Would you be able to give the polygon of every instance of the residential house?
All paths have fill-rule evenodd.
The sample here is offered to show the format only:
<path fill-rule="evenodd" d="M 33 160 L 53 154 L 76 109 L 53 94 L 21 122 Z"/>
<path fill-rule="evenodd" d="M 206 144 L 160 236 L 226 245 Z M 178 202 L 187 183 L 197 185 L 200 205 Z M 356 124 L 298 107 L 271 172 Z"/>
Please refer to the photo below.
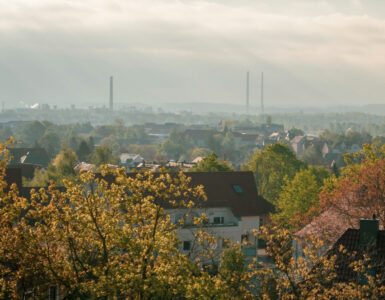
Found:
<path fill-rule="evenodd" d="M 232 134 L 237 145 L 241 146 L 252 147 L 256 147 L 256 143 L 258 136 L 257 134 L 251 134 L 236 132 L 232 132 Z"/>
<path fill-rule="evenodd" d="M 45 149 L 43 148 L 9 148 L 10 156 L 11 160 L 8 166 L 15 168 L 20 168 L 21 170 L 22 176 L 30 179 L 34 178 L 35 170 L 39 170 L 47 167 L 50 161 L 50 159 Z"/>
<path fill-rule="evenodd" d="M 379 223 L 374 214 L 372 219 L 360 219 L 358 228 L 347 228 L 332 242 L 326 243 L 322 248 L 318 249 L 319 255 L 328 259 L 332 257 L 336 259 L 333 262 L 335 274 L 334 283 L 349 283 L 364 284 L 368 283 L 368 275 L 375 277 L 380 281 L 376 284 L 385 285 L 385 230 L 380 230 Z M 294 257 L 304 256 L 303 249 L 310 239 L 306 240 L 302 238 L 300 233 L 295 233 L 293 240 L 294 249 L 293 253 Z M 363 262 L 365 268 L 360 272 L 353 266 L 359 261 Z M 317 238 L 326 238 L 328 237 L 318 235 L 320 231 L 306 232 L 306 234 L 312 234 Z M 329 214 L 330 219 L 327 221 L 332 221 L 331 215 Z"/>
<path fill-rule="evenodd" d="M 282 124 L 278 124 L 272 123 L 270 124 L 263 124 L 261 125 L 262 129 L 265 133 L 267 135 L 269 135 L 275 132 L 283 132 L 284 130 L 284 126 Z"/>
<path fill-rule="evenodd" d="M 168 203 L 161 204 L 170 216 L 172 221 L 179 224 L 180 219 L 184 219 L 184 225 L 179 228 L 178 236 L 181 241 L 180 251 L 193 257 L 197 254 L 196 250 L 200 249 L 194 236 L 198 229 L 203 229 L 216 237 L 216 243 L 209 245 L 214 254 L 214 261 L 219 262 L 220 255 L 223 249 L 227 247 L 228 241 L 235 243 L 247 242 L 247 245 L 242 246 L 244 252 L 249 259 L 257 256 L 259 247 L 264 246 L 258 244 L 258 240 L 253 234 L 253 230 L 257 230 L 263 225 L 269 222 L 269 214 L 274 211 L 274 206 L 257 193 L 254 177 L 252 172 L 248 171 L 238 171 L 234 172 L 184 172 L 184 175 L 191 178 L 191 186 L 203 185 L 208 200 L 197 203 L 193 208 L 174 208 Z M 208 222 L 197 226 L 193 224 L 194 217 L 200 217 L 204 215 L 208 218 Z M 128 176 L 135 177 L 137 173 L 128 173 Z M 115 180 L 111 177 L 106 177 L 108 181 L 112 182 Z M 173 176 L 177 176 L 177 173 L 169 173 Z"/>
<path fill-rule="evenodd" d="M 260 226 L 269 221 L 269 215 L 274 209 L 273 205 L 258 194 L 254 179 L 252 172 L 239 172 L 185 172 L 184 174 L 191 178 L 191 185 L 203 185 L 207 196 L 207 200 L 191 210 L 185 209 L 181 209 L 167 208 L 167 212 L 171 214 L 171 218 L 175 223 L 182 218 L 186 218 L 184 226 L 180 228 L 178 235 L 182 242 L 180 250 L 184 253 L 194 256 L 194 251 L 197 245 L 194 238 L 194 234 L 198 228 L 193 225 L 193 216 L 199 217 L 203 214 L 208 217 L 208 222 L 203 225 L 204 229 L 216 237 L 216 243 L 210 246 L 212 251 L 217 254 L 217 261 L 223 249 L 227 247 L 227 240 L 235 243 L 244 241 L 248 241 L 248 246 L 243 246 L 243 250 L 247 257 L 257 257 L 258 241 L 252 233 L 253 229 L 258 230 Z"/>
<path fill-rule="evenodd" d="M 50 162 L 49 156 L 44 148 L 9 148 L 9 149 L 11 160 L 10 164 L 28 164 L 39 165 L 43 167 L 47 167 Z"/>
<path fill-rule="evenodd" d="M 213 135 L 217 133 L 217 132 L 213 130 L 193 129 L 188 129 L 182 134 L 186 137 L 192 140 L 197 146 L 205 148 L 209 147 L 210 139 L 212 139 Z"/>
<path fill-rule="evenodd" d="M 379 230 L 379 222 L 373 215 L 373 219 L 361 219 L 359 229 L 350 228 L 346 230 L 334 244 L 332 248 L 328 251 L 328 255 L 336 255 L 336 282 L 345 282 L 366 283 L 367 279 L 365 275 L 370 275 L 374 276 L 379 275 L 381 284 L 385 285 L 385 230 Z M 365 254 L 370 259 L 366 274 L 361 274 L 355 271 L 353 266 L 351 264 L 355 261 L 362 260 Z M 348 252 L 344 253 L 339 250 L 343 247 Z"/>
<path fill-rule="evenodd" d="M 127 168 L 127 170 L 130 170 L 132 168 L 136 168 L 138 165 L 143 163 L 145 159 L 138 154 L 122 153 L 119 157 L 120 161 L 119 162 L 119 166 L 123 166 Z"/>
<path fill-rule="evenodd" d="M 287 140 L 287 133 L 286 133 L 282 131 L 280 132 L 275 132 L 271 133 L 268 137 L 271 141 L 279 142 L 285 140 Z"/>
<path fill-rule="evenodd" d="M 171 122 L 167 122 L 163 124 L 154 123 L 150 122 L 148 122 L 143 125 L 147 134 L 151 135 L 152 133 L 153 135 L 155 134 L 168 136 L 172 129 L 176 128 L 180 128 L 184 126 L 181 124 Z"/>
<path fill-rule="evenodd" d="M 283 132 L 284 130 L 284 126 L 280 124 L 258 124 L 260 125 L 240 126 L 236 126 L 232 129 L 235 131 L 248 134 L 263 134 L 267 136 L 268 136 L 275 132 Z"/>
<path fill-rule="evenodd" d="M 74 170 L 83 172 L 87 172 L 90 171 L 95 172 L 97 169 L 96 165 L 84 162 L 80 162 L 75 165 Z"/>
<path fill-rule="evenodd" d="M 350 228 L 358 229 L 361 225 L 361 220 L 358 215 L 364 216 L 370 209 L 365 210 L 364 208 L 360 209 L 350 208 L 356 212 L 351 216 L 345 212 L 333 207 L 330 208 L 325 210 L 320 214 L 318 216 L 314 217 L 312 221 L 294 234 L 296 240 L 293 245 L 297 256 L 300 254 L 302 248 L 301 243 L 310 237 L 314 237 L 325 241 L 327 245 L 331 246 Z"/>
<path fill-rule="evenodd" d="M 235 126 L 233 129 L 234 131 L 246 134 L 260 134 L 264 133 L 263 128 L 262 130 L 261 126 Z"/>
<path fill-rule="evenodd" d="M 306 141 L 305 136 L 295 136 L 290 142 L 291 145 L 293 150 L 296 154 L 298 156 L 300 156 L 305 150 L 305 143 Z"/>

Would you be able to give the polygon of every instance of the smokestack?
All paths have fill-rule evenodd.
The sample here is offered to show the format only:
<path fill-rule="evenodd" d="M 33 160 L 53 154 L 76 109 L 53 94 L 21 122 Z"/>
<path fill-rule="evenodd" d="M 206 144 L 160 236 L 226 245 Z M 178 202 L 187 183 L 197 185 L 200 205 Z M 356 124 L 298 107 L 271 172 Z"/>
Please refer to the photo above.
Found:
<path fill-rule="evenodd" d="M 246 78 L 246 113 L 248 116 L 249 112 L 249 71 L 247 71 Z"/>
<path fill-rule="evenodd" d="M 110 111 L 113 111 L 113 76 L 111 76 L 110 79 L 110 91 L 109 106 Z"/>
<path fill-rule="evenodd" d="M 263 116 L 264 114 L 264 75 L 262 71 L 261 76 L 261 112 Z"/>

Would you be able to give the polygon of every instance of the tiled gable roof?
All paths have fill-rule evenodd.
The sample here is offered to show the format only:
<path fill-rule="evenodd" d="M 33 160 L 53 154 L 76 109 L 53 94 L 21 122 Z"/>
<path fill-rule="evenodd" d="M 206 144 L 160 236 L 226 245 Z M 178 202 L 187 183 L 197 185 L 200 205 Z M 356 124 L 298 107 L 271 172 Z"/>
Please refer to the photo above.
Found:
<path fill-rule="evenodd" d="M 377 245 L 373 246 L 364 246 L 360 245 L 360 229 L 351 229 L 346 230 L 333 246 L 328 254 L 337 256 L 336 263 L 336 270 L 337 276 L 336 281 L 341 282 L 347 282 L 351 281 L 360 282 L 363 278 L 354 271 L 350 264 L 354 261 L 362 259 L 364 254 L 368 255 L 371 259 L 370 263 L 373 267 L 374 273 L 380 275 L 383 283 L 385 283 L 385 230 L 378 230 Z M 347 254 L 341 253 L 339 250 L 341 245 L 347 250 Z"/>
<path fill-rule="evenodd" d="M 274 210 L 274 206 L 257 193 L 257 190 L 252 172 L 246 171 L 239 171 L 235 172 L 184 172 L 186 176 L 191 177 L 191 181 L 193 185 L 203 185 L 208 199 L 206 203 L 207 207 L 230 207 L 236 216 L 258 216 L 267 215 Z M 243 192 L 239 195 L 234 189 L 234 185 L 240 186 Z"/>

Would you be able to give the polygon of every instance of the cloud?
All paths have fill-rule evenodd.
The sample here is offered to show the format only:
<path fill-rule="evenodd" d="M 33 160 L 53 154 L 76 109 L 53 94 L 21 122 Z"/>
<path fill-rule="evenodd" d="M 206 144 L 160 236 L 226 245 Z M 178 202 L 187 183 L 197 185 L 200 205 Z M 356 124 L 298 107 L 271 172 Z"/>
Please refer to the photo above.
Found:
<path fill-rule="evenodd" d="M 385 21 L 381 16 L 370 14 L 370 8 L 364 6 L 363 2 L 346 0 L 344 5 L 336 5 L 334 1 L 225 1 L 107 0 L 61 0 L 29 0 L 0 0 L 0 56 L 0 64 L 8 67 L 17 60 L 16 53 L 23 56 L 22 62 L 34 70 L 41 60 L 47 75 L 51 72 L 56 60 L 60 66 L 63 62 L 59 59 L 64 59 L 69 67 L 59 76 L 68 76 L 72 70 L 80 70 L 79 61 L 89 65 L 90 71 L 107 72 L 121 65 L 156 74 L 166 69 L 163 63 L 167 62 L 169 75 L 177 77 L 176 73 L 186 68 L 201 67 L 196 72 L 206 72 L 209 65 L 218 70 L 240 70 L 252 66 L 261 66 L 280 72 L 296 69 L 298 86 L 303 86 L 311 73 L 315 82 L 318 78 L 316 72 L 332 69 L 340 76 L 346 72 L 368 73 L 380 83 L 379 76 L 385 64 L 385 37 Z M 138 73 L 139 77 L 145 78 L 144 74 Z"/>
<path fill-rule="evenodd" d="M 337 60 L 347 60 L 351 63 L 368 63 L 367 57 L 378 56 L 385 48 L 383 37 L 385 26 L 385 20 L 367 16 L 351 16 L 338 13 L 330 13 L 326 15 L 306 16 L 304 12 L 309 10 L 310 4 L 298 3 L 289 7 L 297 9 L 297 14 L 271 13 L 271 9 L 258 5 L 247 4 L 236 7 L 217 2 L 144 0 L 140 1 L 63 1 L 52 0 L 48 1 L 15 1 L 12 5 L 7 1 L 0 3 L 0 28 L 2 35 L 8 37 L 8 41 L 23 42 L 29 47 L 39 47 L 41 42 L 56 51 L 58 47 L 74 46 L 74 50 L 83 49 L 90 51 L 113 50 L 127 52 L 141 51 L 145 53 L 170 55 L 203 56 L 211 57 L 219 52 L 226 60 L 230 57 L 238 58 L 250 55 L 281 63 L 300 60 L 310 62 L 315 59 L 333 63 Z M 316 2 L 312 7 L 316 9 L 331 11 L 330 5 L 326 2 Z"/>

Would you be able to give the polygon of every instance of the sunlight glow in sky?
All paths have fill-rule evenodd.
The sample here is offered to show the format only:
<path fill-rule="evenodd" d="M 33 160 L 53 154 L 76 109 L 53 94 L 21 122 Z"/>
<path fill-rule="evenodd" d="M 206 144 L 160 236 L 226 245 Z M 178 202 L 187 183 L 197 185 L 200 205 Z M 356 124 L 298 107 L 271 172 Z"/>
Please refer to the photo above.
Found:
<path fill-rule="evenodd" d="M 351 0 L 329 1 L 305 0 L 265 0 L 256 1 L 236 0 L 208 1 L 182 0 L 178 1 L 152 0 L 0 0 L 0 100 L 10 105 L 17 102 L 75 103 L 108 102 L 108 76 L 115 75 L 116 101 L 121 103 L 202 102 L 244 103 L 245 71 L 251 71 L 251 102 L 256 105 L 259 100 L 259 75 L 264 70 L 266 82 L 266 105 L 356 105 L 370 103 L 385 103 L 385 77 L 383 73 L 385 65 L 385 2 L 381 0 Z"/>

